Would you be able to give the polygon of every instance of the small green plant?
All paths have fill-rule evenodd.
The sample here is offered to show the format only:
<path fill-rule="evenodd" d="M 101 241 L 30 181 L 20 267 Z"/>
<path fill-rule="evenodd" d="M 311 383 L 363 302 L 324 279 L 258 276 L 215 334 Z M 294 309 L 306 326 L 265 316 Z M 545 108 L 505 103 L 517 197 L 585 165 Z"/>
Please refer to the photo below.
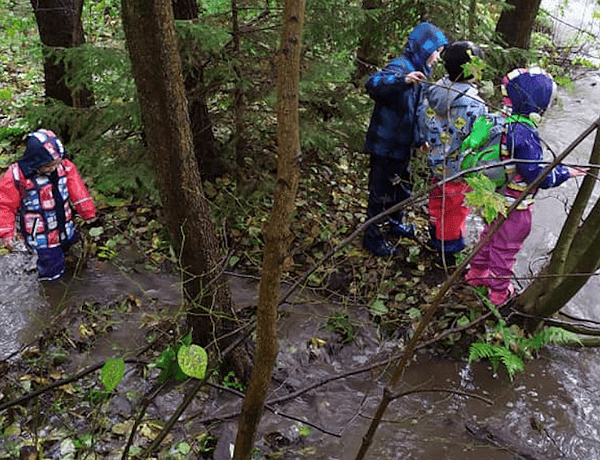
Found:
<path fill-rule="evenodd" d="M 177 381 L 185 380 L 188 376 L 181 368 L 177 358 L 179 350 L 182 346 L 191 346 L 191 332 L 185 336 L 177 343 L 170 346 L 162 352 L 156 362 L 151 364 L 150 367 L 158 367 L 162 370 L 158 377 L 158 381 L 162 383 L 166 382 L 168 379 L 173 378 Z"/>
<path fill-rule="evenodd" d="M 226 374 L 224 378 L 223 377 L 222 385 L 228 388 L 230 388 L 243 392 L 245 391 L 245 386 L 239 382 L 237 380 L 233 371 L 231 371 Z"/>
<path fill-rule="evenodd" d="M 327 331 L 336 333 L 336 334 L 340 335 L 342 343 L 351 343 L 354 339 L 354 327 L 348 315 L 340 312 L 334 312 L 327 317 L 327 322 L 325 328 Z"/>
<path fill-rule="evenodd" d="M 532 358 L 534 353 L 543 347 L 551 344 L 560 345 L 572 343 L 580 343 L 579 339 L 576 334 L 557 327 L 550 327 L 536 333 L 530 337 L 526 337 L 523 331 L 516 325 L 508 326 L 504 320 L 500 319 L 491 331 L 486 334 L 486 341 L 471 343 L 469 355 L 469 362 L 480 359 L 488 359 L 495 373 L 502 363 L 512 381 L 516 373 L 524 370 L 524 360 Z"/>

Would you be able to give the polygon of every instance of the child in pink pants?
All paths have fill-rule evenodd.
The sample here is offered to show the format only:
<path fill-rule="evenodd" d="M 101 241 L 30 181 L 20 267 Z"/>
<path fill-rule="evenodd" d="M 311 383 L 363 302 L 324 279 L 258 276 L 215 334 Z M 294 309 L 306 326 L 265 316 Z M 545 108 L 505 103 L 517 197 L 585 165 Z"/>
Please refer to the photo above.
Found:
<path fill-rule="evenodd" d="M 530 69 L 515 69 L 503 78 L 503 87 L 504 103 L 512 113 L 507 119 L 506 139 L 503 143 L 503 159 L 535 160 L 527 163 L 518 163 L 506 167 L 507 183 L 503 191 L 508 205 L 521 195 L 527 185 L 535 180 L 546 166 L 537 162 L 543 161 L 543 150 L 535 123 L 549 106 L 554 96 L 556 86 L 552 78 L 538 67 Z M 473 286 L 488 286 L 488 298 L 496 306 L 503 304 L 514 294 L 514 287 L 511 280 L 516 257 L 531 229 L 532 218 L 531 213 L 534 190 L 532 190 L 513 213 L 507 218 L 485 246 L 484 245 L 472 260 L 466 276 L 467 283 Z M 558 165 L 548 174 L 540 184 L 540 188 L 556 187 L 571 177 L 584 175 L 585 171 Z M 485 228 L 481 236 L 483 239 L 489 232 L 493 223 Z"/>

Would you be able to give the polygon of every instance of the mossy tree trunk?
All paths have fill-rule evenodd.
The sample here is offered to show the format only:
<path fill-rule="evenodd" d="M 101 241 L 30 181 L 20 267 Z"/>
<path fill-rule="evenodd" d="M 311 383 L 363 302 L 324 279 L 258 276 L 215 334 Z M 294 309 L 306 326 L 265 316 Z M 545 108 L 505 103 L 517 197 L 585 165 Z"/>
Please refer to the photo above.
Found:
<path fill-rule="evenodd" d="M 257 311 L 257 347 L 254 368 L 240 418 L 235 447 L 234 460 L 250 460 L 256 432 L 263 412 L 265 399 L 278 350 L 276 330 L 278 302 L 283 263 L 291 238 L 290 223 L 300 176 L 300 146 L 298 105 L 299 101 L 298 88 L 299 81 L 301 37 L 305 5 L 304 0 L 286 0 L 284 11 L 284 27 L 279 55 L 277 89 L 278 156 L 277 179 L 274 205 L 266 231 L 265 245 Z"/>
<path fill-rule="evenodd" d="M 180 249 L 185 295 L 189 303 L 188 318 L 193 330 L 194 343 L 205 345 L 235 326 L 234 306 L 229 288 L 220 268 L 224 261 L 216 231 L 202 187 L 194 150 L 173 16 L 171 0 L 122 0 L 122 12 L 124 28 L 139 100 L 149 152 L 154 161 L 157 181 L 163 202 L 163 212 L 166 225 L 175 244 Z M 233 367 L 243 379 L 249 366 L 247 356 L 239 347 L 234 356 Z"/>

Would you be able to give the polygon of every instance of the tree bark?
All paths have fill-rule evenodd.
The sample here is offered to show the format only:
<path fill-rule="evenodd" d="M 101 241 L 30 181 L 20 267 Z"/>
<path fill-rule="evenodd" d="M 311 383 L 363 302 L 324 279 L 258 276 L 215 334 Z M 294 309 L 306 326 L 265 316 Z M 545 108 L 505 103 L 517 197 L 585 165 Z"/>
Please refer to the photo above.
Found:
<path fill-rule="evenodd" d="M 265 399 L 278 349 L 276 332 L 278 300 L 284 258 L 291 239 L 290 223 L 300 176 L 300 144 L 298 104 L 299 100 L 298 89 L 300 62 L 301 37 L 305 5 L 304 0 L 286 0 L 284 11 L 284 27 L 279 55 L 277 88 L 278 92 L 277 113 L 278 135 L 278 171 L 274 205 L 266 231 L 266 239 L 259 293 L 257 316 L 257 349 L 253 373 L 244 404 L 235 445 L 234 460 L 250 460 L 257 429 L 263 412 Z"/>
<path fill-rule="evenodd" d="M 362 7 L 367 13 L 364 23 L 360 29 L 360 39 L 359 46 L 356 57 L 356 69 L 353 76 L 353 83 L 358 86 L 364 77 L 373 73 L 381 66 L 381 52 L 378 43 L 374 42 L 372 31 L 378 27 L 378 21 L 374 20 L 368 13 L 371 10 L 378 9 L 383 6 L 383 0 L 363 0 Z"/>
<path fill-rule="evenodd" d="M 229 288 L 220 268 L 224 262 L 216 232 L 204 194 L 194 152 L 172 9 L 170 0 L 122 0 L 123 22 L 140 104 L 149 153 L 153 158 L 156 169 L 156 176 L 163 202 L 163 211 L 165 222 L 175 246 L 180 250 L 185 297 L 188 302 L 188 320 L 193 329 L 194 342 L 204 346 L 220 335 L 231 330 L 235 325 L 235 311 Z M 246 355 L 241 351 L 234 355 L 234 368 L 243 379 L 248 364 Z"/>
<path fill-rule="evenodd" d="M 508 7 L 503 10 L 496 26 L 496 32 L 499 33 L 508 46 L 524 49 L 529 49 L 530 39 L 536 16 L 540 6 L 541 0 L 507 0 Z"/>
<path fill-rule="evenodd" d="M 196 0 L 172 0 L 172 5 L 175 19 L 196 19 L 199 13 L 199 9 Z"/>
<path fill-rule="evenodd" d="M 68 87 L 65 81 L 65 76 L 68 70 L 66 62 L 61 57 L 61 49 L 79 46 L 85 42 L 81 18 L 81 9 L 83 5 L 83 0 L 31 0 L 31 2 L 38 27 L 41 44 L 51 48 L 44 53 L 44 68 L 45 94 L 46 98 L 52 98 L 61 101 L 71 107 L 84 108 L 93 106 L 93 94 L 86 88 L 76 91 L 72 88 Z"/>
<path fill-rule="evenodd" d="M 191 125 L 194 151 L 202 179 L 212 179 L 226 170 L 217 150 L 213 131 L 213 127 L 204 95 L 205 91 L 203 82 L 202 61 L 202 56 L 196 56 L 195 60 L 187 64 L 183 64 L 184 84 L 189 105 L 189 114 Z M 199 10 L 195 0 L 173 0 L 173 11 L 175 20 L 195 20 L 198 16 Z M 185 42 L 180 46 L 185 47 Z"/>

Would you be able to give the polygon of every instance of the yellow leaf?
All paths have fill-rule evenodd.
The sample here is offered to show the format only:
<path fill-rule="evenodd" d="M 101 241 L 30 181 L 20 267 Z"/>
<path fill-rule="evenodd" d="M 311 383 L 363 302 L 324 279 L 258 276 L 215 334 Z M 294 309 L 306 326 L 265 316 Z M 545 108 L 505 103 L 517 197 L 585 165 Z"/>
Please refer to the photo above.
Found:
<path fill-rule="evenodd" d="M 119 435 L 124 435 L 129 434 L 134 424 L 134 420 L 127 420 L 121 423 L 118 423 L 112 426 L 111 430 L 114 434 Z"/>
<path fill-rule="evenodd" d="M 75 393 L 74 386 L 73 388 L 72 384 L 66 384 L 61 386 L 60 385 L 59 389 L 70 395 L 74 395 Z"/>
<path fill-rule="evenodd" d="M 78 330 L 80 338 L 84 339 L 90 337 L 94 335 L 94 331 L 88 327 L 85 323 L 81 323 L 78 329 Z"/>

